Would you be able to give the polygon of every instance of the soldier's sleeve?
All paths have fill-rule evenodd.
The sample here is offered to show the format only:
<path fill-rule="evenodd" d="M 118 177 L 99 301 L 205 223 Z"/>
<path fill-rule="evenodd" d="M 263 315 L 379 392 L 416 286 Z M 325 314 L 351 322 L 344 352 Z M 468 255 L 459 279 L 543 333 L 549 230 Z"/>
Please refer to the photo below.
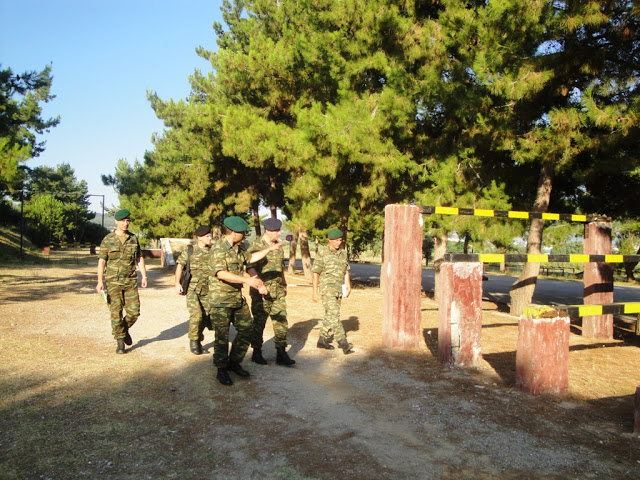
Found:
<path fill-rule="evenodd" d="M 248 247 L 247 252 L 249 255 L 249 260 L 250 258 L 252 253 L 260 251 L 262 248 L 262 242 L 260 241 L 255 241 Z M 263 259 L 257 262 L 249 263 L 245 264 L 247 269 L 254 268 L 258 269 L 260 265 L 260 263 L 265 263 L 265 259 L 263 257 Z"/>
<path fill-rule="evenodd" d="M 102 241 L 99 248 L 98 258 L 102 259 L 106 261 L 108 260 L 108 251 L 109 253 L 108 240 L 106 236 L 105 237 Z"/>
<path fill-rule="evenodd" d="M 226 255 L 223 249 L 214 247 L 212 248 L 211 257 L 210 263 L 211 267 L 210 275 L 216 276 L 217 272 L 224 270 L 228 270 Z"/>
<path fill-rule="evenodd" d="M 180 254 L 176 262 L 184 267 L 186 266 L 187 260 L 187 253 L 188 255 L 187 249 L 184 249 Z"/>
<path fill-rule="evenodd" d="M 136 260 L 137 262 L 140 258 L 142 254 L 141 252 L 141 248 L 137 236 L 135 236 L 136 248 Z"/>
<path fill-rule="evenodd" d="M 316 273 L 321 274 L 324 269 L 324 258 L 323 254 L 325 250 L 321 249 L 320 250 L 315 258 L 312 268 L 312 273 Z"/>

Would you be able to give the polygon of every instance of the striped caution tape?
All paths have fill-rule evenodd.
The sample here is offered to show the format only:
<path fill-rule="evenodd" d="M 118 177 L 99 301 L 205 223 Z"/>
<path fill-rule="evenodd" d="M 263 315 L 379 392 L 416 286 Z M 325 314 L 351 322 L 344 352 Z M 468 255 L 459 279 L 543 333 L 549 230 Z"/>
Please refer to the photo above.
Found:
<path fill-rule="evenodd" d="M 612 303 L 614 304 L 592 305 L 575 305 L 567 306 L 559 305 L 555 307 L 557 310 L 565 312 L 570 316 L 577 317 L 604 315 L 613 314 L 613 315 L 636 314 L 640 314 L 640 303 Z"/>
<path fill-rule="evenodd" d="M 640 262 L 640 255 L 617 255 L 612 254 L 606 255 L 566 254 L 552 255 L 554 254 L 444 254 L 444 262 L 470 262 L 493 263 L 586 263 L 594 262 L 597 263 L 636 263 Z"/>
<path fill-rule="evenodd" d="M 465 215 L 481 217 L 497 217 L 504 218 L 527 219 L 559 220 L 586 223 L 602 218 L 601 216 L 574 214 L 569 214 L 538 212 L 510 211 L 494 210 L 436 206 L 422 206 L 422 214 L 429 214 L 454 215 Z"/>

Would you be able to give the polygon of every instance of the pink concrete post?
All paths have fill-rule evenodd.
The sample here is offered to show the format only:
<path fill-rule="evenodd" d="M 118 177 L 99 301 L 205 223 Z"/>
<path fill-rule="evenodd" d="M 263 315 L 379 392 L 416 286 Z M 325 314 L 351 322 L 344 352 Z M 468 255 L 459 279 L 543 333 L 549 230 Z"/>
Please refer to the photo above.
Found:
<path fill-rule="evenodd" d="M 421 326 L 421 313 L 422 251 L 423 225 L 421 209 L 414 205 L 386 205 L 385 212 L 384 262 L 381 268 L 384 289 L 383 296 L 382 344 L 386 347 L 406 350 L 419 349 Z"/>
<path fill-rule="evenodd" d="M 438 300 L 439 306 L 438 356 L 441 363 L 459 366 L 476 366 L 481 360 L 481 348 L 480 344 L 482 324 L 482 263 L 468 263 L 443 263 L 440 268 L 441 282 L 441 292 Z"/>
<path fill-rule="evenodd" d="M 636 433 L 640 433 L 640 387 L 639 385 L 636 389 L 635 396 L 635 404 L 634 423 L 633 432 Z"/>
<path fill-rule="evenodd" d="M 553 307 L 533 307 L 525 309 L 519 321 L 518 338 L 516 357 L 516 388 L 525 392 L 535 395 L 543 393 L 558 394 L 565 393 L 568 388 L 568 367 L 570 320 L 569 316 L 561 316 Z"/>
<path fill-rule="evenodd" d="M 611 265 L 603 262 L 592 262 L 584 264 L 584 305 L 601 305 L 613 302 L 613 269 Z M 611 228 L 611 220 L 605 217 L 585 225 L 584 253 L 591 255 L 606 255 L 612 253 Z M 589 316 L 582 318 L 582 335 L 591 338 L 613 339 L 613 314 Z"/>

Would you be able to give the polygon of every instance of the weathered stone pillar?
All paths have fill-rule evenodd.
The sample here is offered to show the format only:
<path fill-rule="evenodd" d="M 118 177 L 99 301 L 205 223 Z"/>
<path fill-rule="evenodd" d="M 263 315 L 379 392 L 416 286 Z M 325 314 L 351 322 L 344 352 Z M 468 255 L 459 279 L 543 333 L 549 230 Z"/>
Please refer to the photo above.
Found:
<path fill-rule="evenodd" d="M 408 350 L 417 349 L 420 343 L 421 333 L 421 302 L 423 221 L 420 207 L 413 205 L 386 205 L 385 210 L 384 260 L 381 270 L 384 285 L 383 300 L 382 344 L 386 347 Z"/>
<path fill-rule="evenodd" d="M 438 349 L 438 356 L 441 363 L 459 366 L 476 366 L 481 360 L 482 298 L 482 263 L 465 263 L 442 263 L 440 270 L 442 289 L 438 300 L 439 310 Z"/>
<path fill-rule="evenodd" d="M 569 346 L 570 318 L 560 313 L 551 307 L 531 307 L 525 309 L 519 321 L 518 338 L 516 357 L 516 387 L 524 392 L 536 395 L 541 393 L 560 394 L 566 392 L 568 388 L 568 368 Z"/>
<path fill-rule="evenodd" d="M 584 264 L 584 305 L 599 305 L 613 303 L 614 299 L 613 290 L 613 268 L 610 264 L 602 262 L 592 262 Z M 584 253 L 591 255 L 606 255 L 612 253 L 611 226 L 611 220 L 604 217 L 585 225 Z M 582 318 L 582 335 L 591 338 L 613 339 L 613 314 L 589 316 Z"/>

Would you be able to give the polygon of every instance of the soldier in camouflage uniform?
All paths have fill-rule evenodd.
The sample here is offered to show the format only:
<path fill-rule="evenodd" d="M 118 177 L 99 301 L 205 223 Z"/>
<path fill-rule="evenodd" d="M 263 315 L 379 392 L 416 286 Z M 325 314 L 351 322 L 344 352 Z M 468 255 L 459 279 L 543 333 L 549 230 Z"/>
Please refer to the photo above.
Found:
<path fill-rule="evenodd" d="M 182 251 L 177 261 L 175 273 L 175 284 L 176 292 L 180 295 L 186 295 L 186 302 L 189 315 L 189 322 L 188 337 L 190 341 L 190 351 L 196 355 L 202 354 L 203 331 L 205 327 L 212 328 L 209 316 L 209 294 L 208 283 L 210 259 L 210 251 L 212 243 L 212 237 L 210 227 L 202 224 L 194 233 L 197 241 L 196 250 L 190 245 Z M 185 293 L 180 281 L 182 273 L 188 262 L 192 277 Z M 188 254 L 191 248 L 192 253 Z"/>
<path fill-rule="evenodd" d="M 213 245 L 210 259 L 211 263 L 209 282 L 211 317 L 215 332 L 213 363 L 217 369 L 217 378 L 220 383 L 228 386 L 233 384 L 228 372 L 230 370 L 242 377 L 250 377 L 249 372 L 243 369 L 240 365 L 252 340 L 254 330 L 250 311 L 241 290 L 245 284 L 265 295 L 269 292 L 253 269 L 248 269 L 249 277 L 243 275 L 245 266 L 263 258 L 271 251 L 281 248 L 283 244 L 278 243 L 258 252 L 249 255 L 242 241 L 249 224 L 240 217 L 232 216 L 224 219 L 224 235 Z M 237 333 L 229 353 L 229 326 L 233 323 Z"/>
<path fill-rule="evenodd" d="M 252 362 L 266 366 L 267 362 L 262 355 L 263 333 L 268 315 L 271 316 L 274 333 L 274 342 L 277 354 L 275 363 L 289 367 L 295 363 L 286 352 L 288 327 L 285 297 L 287 293 L 287 285 L 284 273 L 284 254 L 282 250 L 276 250 L 269 253 L 263 259 L 256 263 L 249 264 L 247 268 L 254 268 L 267 287 L 268 295 L 262 295 L 255 289 L 250 290 L 251 300 L 251 309 L 255 331 L 252 343 Z M 282 222 L 275 218 L 267 218 L 263 224 L 265 231 L 261 238 L 255 240 L 248 249 L 249 253 L 258 252 L 278 242 Z"/>
<path fill-rule="evenodd" d="M 325 311 L 324 317 L 317 346 L 318 348 L 335 349 L 331 343 L 333 334 L 344 354 L 352 353 L 353 345 L 347 341 L 346 333 L 340 319 L 340 306 L 343 295 L 343 283 L 345 287 L 345 298 L 349 295 L 351 290 L 349 266 L 345 249 L 341 248 L 343 241 L 343 232 L 336 227 L 328 232 L 328 246 L 322 248 L 316 257 L 312 269 L 313 296 L 312 300 L 317 303 L 320 294 Z"/>
<path fill-rule="evenodd" d="M 128 231 L 130 220 L 130 211 L 123 209 L 115 213 L 116 229 L 112 232 L 105 236 L 100 246 L 97 275 L 98 277 L 96 289 L 99 294 L 103 292 L 106 284 L 107 297 L 110 311 L 112 333 L 117 342 L 116 354 L 125 354 L 125 345 L 132 345 L 132 340 L 129 331 L 140 315 L 140 306 L 137 281 L 136 264 L 138 265 L 142 274 L 141 287 L 146 288 L 148 283 L 145 262 L 136 236 Z M 125 315 L 122 315 L 124 309 Z"/>

